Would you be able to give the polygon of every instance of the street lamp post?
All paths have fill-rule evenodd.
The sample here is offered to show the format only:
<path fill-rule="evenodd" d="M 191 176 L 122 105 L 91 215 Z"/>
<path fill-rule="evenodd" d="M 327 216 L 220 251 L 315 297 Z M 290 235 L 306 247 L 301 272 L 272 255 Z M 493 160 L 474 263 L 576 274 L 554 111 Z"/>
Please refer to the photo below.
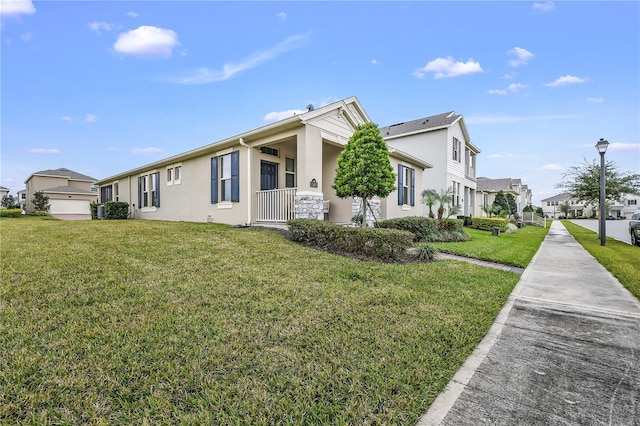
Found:
<path fill-rule="evenodd" d="M 600 216 L 600 245 L 605 247 L 606 243 L 606 221 L 605 214 L 606 216 L 605 203 L 606 196 L 605 183 L 605 160 L 604 158 L 609 142 L 601 138 L 595 146 L 598 151 L 600 155 L 601 160 L 600 171 Z"/>

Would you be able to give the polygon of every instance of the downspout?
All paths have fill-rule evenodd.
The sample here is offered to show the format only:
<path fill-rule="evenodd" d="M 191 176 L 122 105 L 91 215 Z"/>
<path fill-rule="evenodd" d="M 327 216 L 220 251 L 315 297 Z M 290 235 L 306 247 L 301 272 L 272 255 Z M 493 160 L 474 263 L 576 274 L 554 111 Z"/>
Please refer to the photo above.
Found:
<path fill-rule="evenodd" d="M 240 136 L 239 141 L 240 145 L 247 148 L 247 220 L 246 225 L 251 226 L 252 207 L 251 178 L 251 150 L 250 146 L 245 143 L 243 138 Z"/>

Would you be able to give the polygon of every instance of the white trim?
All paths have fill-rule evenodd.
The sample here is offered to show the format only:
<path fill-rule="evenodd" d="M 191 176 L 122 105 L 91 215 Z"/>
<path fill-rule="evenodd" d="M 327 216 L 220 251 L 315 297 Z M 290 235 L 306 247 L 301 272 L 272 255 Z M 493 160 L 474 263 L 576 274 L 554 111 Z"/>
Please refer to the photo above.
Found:
<path fill-rule="evenodd" d="M 142 212 L 155 212 L 157 211 L 157 207 L 153 206 L 154 207 L 144 207 L 139 209 L 141 213 Z"/>
<path fill-rule="evenodd" d="M 316 196 L 323 197 L 323 192 L 304 191 L 297 191 L 296 194 L 298 196 Z"/>
<path fill-rule="evenodd" d="M 232 209 L 233 207 L 233 203 L 231 202 L 223 201 L 225 202 L 221 202 L 217 203 L 217 208 L 220 209 Z"/>

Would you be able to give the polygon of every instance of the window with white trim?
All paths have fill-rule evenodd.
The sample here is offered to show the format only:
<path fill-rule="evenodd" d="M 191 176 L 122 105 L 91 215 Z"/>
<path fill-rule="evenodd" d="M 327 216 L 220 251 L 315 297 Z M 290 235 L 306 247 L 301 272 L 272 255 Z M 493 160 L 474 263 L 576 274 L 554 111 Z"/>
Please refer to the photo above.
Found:
<path fill-rule="evenodd" d="M 138 208 L 145 208 L 160 207 L 160 172 L 150 172 L 150 173 L 138 176 Z"/>
<path fill-rule="evenodd" d="M 452 205 L 455 206 L 459 206 L 460 204 L 460 183 L 458 182 L 452 181 Z"/>
<path fill-rule="evenodd" d="M 398 183 L 397 187 L 398 195 L 398 205 L 403 206 L 415 206 L 415 169 L 407 167 L 402 165 L 398 165 Z"/>
<path fill-rule="evenodd" d="M 219 202 L 240 202 L 239 183 L 239 151 L 234 151 L 230 153 L 211 158 L 211 203 L 215 204 Z"/>
<path fill-rule="evenodd" d="M 166 176 L 167 178 L 166 182 L 168 186 L 170 186 L 176 184 L 176 185 L 181 183 L 181 165 L 177 164 L 179 165 L 172 165 L 168 167 L 167 168 L 167 172 Z"/>
<path fill-rule="evenodd" d="M 174 179 L 173 171 L 174 171 L 173 167 L 169 167 L 168 169 L 167 167 L 167 185 L 173 185 Z"/>
<path fill-rule="evenodd" d="M 114 197 L 116 202 L 119 201 L 119 182 L 116 182 L 112 185 L 114 185 Z"/>
<path fill-rule="evenodd" d="M 288 188 L 295 188 L 295 159 L 286 157 L 285 168 L 285 186 Z"/>
<path fill-rule="evenodd" d="M 458 139 L 454 137 L 453 140 L 453 149 L 452 158 L 454 161 L 461 162 L 461 154 L 462 152 L 461 143 Z"/>

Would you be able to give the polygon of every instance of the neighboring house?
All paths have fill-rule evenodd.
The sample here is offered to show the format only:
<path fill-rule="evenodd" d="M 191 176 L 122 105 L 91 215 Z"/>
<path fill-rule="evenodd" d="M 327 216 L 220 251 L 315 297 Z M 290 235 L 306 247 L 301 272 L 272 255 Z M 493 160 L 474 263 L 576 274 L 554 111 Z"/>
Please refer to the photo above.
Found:
<path fill-rule="evenodd" d="M 619 204 L 620 208 L 616 211 L 612 209 L 610 214 L 625 219 L 629 220 L 635 211 L 640 210 L 640 194 L 625 194 L 622 198 Z"/>
<path fill-rule="evenodd" d="M 339 223 L 350 223 L 353 216 L 359 213 L 359 204 L 357 200 L 338 198 L 332 188 L 338 157 L 357 125 L 371 121 L 357 98 L 352 97 L 315 109 L 310 107 L 308 111 L 214 143 L 97 181 L 100 191 L 100 202 L 115 200 L 129 202 L 136 218 L 147 219 L 223 223 L 233 225 L 265 223 L 283 223 L 292 218 L 324 219 Z M 383 219 L 422 214 L 418 197 L 422 189 L 423 171 L 432 166 L 424 161 L 390 147 L 390 162 L 397 174 L 397 190 L 384 199 L 372 202 L 376 216 Z"/>
<path fill-rule="evenodd" d="M 0 187 L 0 200 L 5 196 L 9 194 L 10 190 L 11 189 L 1 186 Z M 0 208 L 4 208 L 2 207 L 0 206 Z"/>
<path fill-rule="evenodd" d="M 19 190 L 17 193 L 17 202 L 19 203 L 20 207 L 20 208 L 24 210 L 26 207 L 26 190 L 22 189 L 24 190 Z"/>
<path fill-rule="evenodd" d="M 564 215 L 561 210 L 561 205 L 567 202 L 569 203 L 569 217 L 592 217 L 597 213 L 594 207 L 595 206 L 587 205 L 571 197 L 570 193 L 563 193 L 541 200 L 543 212 L 546 218 L 556 219 Z"/>
<path fill-rule="evenodd" d="M 527 206 L 532 205 L 532 191 L 528 187 L 528 185 L 523 184 L 521 178 L 512 179 L 511 185 L 512 189 L 518 193 L 517 197 L 516 195 L 517 213 L 522 216 L 523 209 Z"/>
<path fill-rule="evenodd" d="M 31 174 L 25 182 L 26 188 L 25 194 L 26 208 L 27 213 L 33 213 L 32 200 L 36 192 L 40 191 L 49 198 L 49 213 L 53 216 L 60 219 L 74 220 L 91 219 L 90 208 L 90 203 L 97 200 L 97 193 L 94 184 L 97 180 L 89 176 L 84 175 L 65 168 L 50 170 L 44 170 Z"/>
<path fill-rule="evenodd" d="M 452 204 L 460 206 L 460 215 L 471 216 L 476 215 L 476 156 L 480 153 L 480 149 L 472 144 L 462 115 L 456 115 L 454 111 L 407 122 L 400 123 L 381 128 L 381 134 L 387 143 L 402 150 L 415 157 L 428 161 L 434 166 L 424 171 L 422 182 L 423 189 L 434 189 L 438 193 L 449 188 L 453 191 L 454 200 Z M 422 215 L 428 215 L 428 208 L 423 205 Z"/>
<path fill-rule="evenodd" d="M 491 179 L 484 177 L 477 177 L 476 199 L 478 204 L 476 210 L 477 216 L 488 216 L 488 214 L 483 211 L 483 206 L 492 206 L 495 200 L 497 194 L 502 190 L 505 195 L 509 194 L 513 195 L 517 202 L 518 197 L 520 196 L 519 187 L 517 191 L 513 186 L 514 179 L 509 178 Z M 518 209 L 518 215 L 522 213 L 521 209 Z"/>

